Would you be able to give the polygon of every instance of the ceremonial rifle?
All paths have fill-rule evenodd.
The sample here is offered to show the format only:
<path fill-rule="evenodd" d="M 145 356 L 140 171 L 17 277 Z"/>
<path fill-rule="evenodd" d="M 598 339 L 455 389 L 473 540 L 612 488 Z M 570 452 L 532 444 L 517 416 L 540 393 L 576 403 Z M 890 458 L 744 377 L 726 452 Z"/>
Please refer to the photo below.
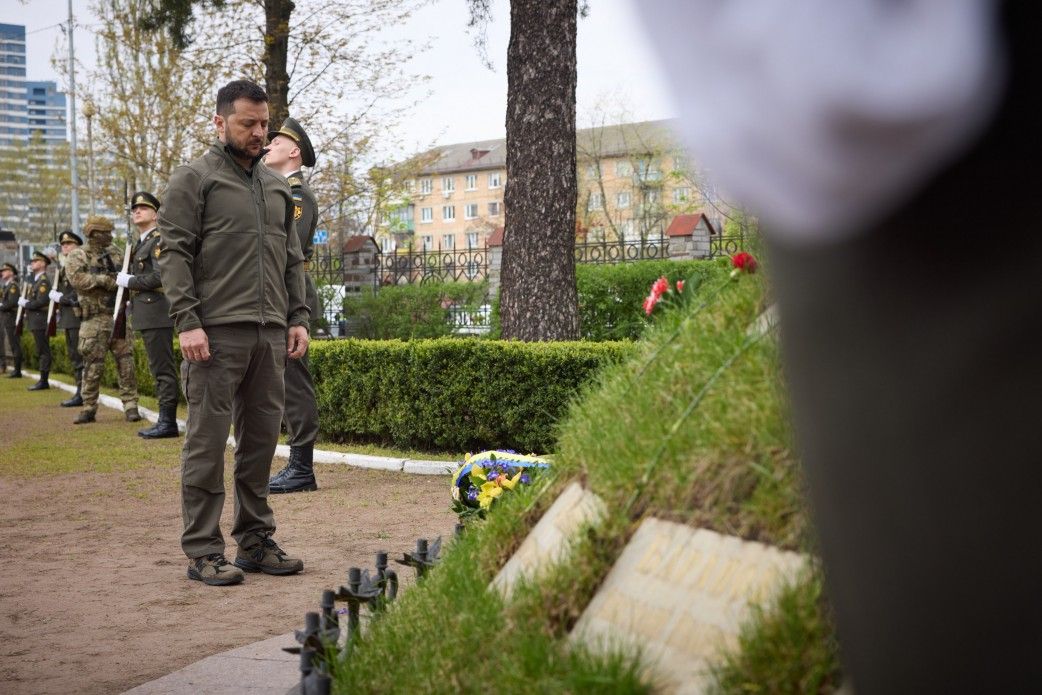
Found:
<path fill-rule="evenodd" d="M 47 327 L 47 331 L 46 335 L 49 337 L 54 337 L 57 331 L 56 326 L 57 316 L 58 312 L 56 308 L 56 303 L 52 298 L 48 304 Z M 56 265 L 54 279 L 51 288 L 52 291 L 56 291 L 58 284 L 58 278 L 60 271 L 60 259 L 56 259 Z"/>
<path fill-rule="evenodd" d="M 114 323 L 111 336 L 112 340 L 126 338 L 126 289 L 121 286 L 117 288 L 116 302 L 113 317 Z M 124 256 L 122 266 L 122 273 L 126 274 L 128 270 L 132 248 L 132 235 L 127 182 L 124 180 L 124 198 L 126 214 L 126 238 Z"/>
<path fill-rule="evenodd" d="M 24 308 L 20 304 L 16 313 L 15 335 L 19 337 L 23 335 L 24 315 Z M 24 279 L 22 282 L 22 298 L 27 299 L 30 286 Z"/>

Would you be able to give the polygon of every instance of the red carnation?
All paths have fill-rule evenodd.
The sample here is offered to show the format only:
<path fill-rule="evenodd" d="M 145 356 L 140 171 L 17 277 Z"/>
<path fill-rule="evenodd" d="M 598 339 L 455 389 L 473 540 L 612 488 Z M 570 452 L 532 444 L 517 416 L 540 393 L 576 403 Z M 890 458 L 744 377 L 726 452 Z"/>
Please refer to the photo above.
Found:
<path fill-rule="evenodd" d="M 754 273 L 758 265 L 756 259 L 750 254 L 744 251 L 736 254 L 731 258 L 732 264 L 735 269 L 739 271 L 743 271 L 749 273 Z"/>
<path fill-rule="evenodd" d="M 659 298 L 653 294 L 651 294 L 644 300 L 643 304 L 643 308 L 647 316 L 651 314 Z"/>
<path fill-rule="evenodd" d="M 651 294 L 658 299 L 669 290 L 669 280 L 664 276 L 662 276 L 654 282 L 651 288 Z"/>
<path fill-rule="evenodd" d="M 683 290 L 684 285 L 684 281 L 679 279 L 676 283 L 676 289 L 677 293 L 681 293 Z"/>

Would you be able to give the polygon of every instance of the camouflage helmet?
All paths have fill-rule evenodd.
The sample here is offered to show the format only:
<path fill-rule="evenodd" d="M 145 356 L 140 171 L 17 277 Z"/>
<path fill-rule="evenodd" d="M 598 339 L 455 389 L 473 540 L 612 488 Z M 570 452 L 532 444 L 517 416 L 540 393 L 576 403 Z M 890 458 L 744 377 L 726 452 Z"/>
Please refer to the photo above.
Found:
<path fill-rule="evenodd" d="M 111 234 L 114 229 L 113 223 L 106 217 L 97 215 L 93 215 L 88 217 L 84 225 L 83 229 L 85 236 L 90 237 L 93 232 L 102 232 Z"/>

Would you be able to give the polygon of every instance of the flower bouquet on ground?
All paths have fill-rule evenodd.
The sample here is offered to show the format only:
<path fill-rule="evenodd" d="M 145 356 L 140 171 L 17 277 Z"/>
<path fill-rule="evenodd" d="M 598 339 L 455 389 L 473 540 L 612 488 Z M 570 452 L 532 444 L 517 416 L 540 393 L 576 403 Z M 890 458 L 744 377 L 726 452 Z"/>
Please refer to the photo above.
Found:
<path fill-rule="evenodd" d="M 453 476 L 451 487 L 454 511 L 462 518 L 476 515 L 482 518 L 495 501 L 504 494 L 521 486 L 529 485 L 539 471 L 549 468 L 548 460 L 532 455 L 521 455 L 509 450 L 496 450 L 469 454 Z"/>

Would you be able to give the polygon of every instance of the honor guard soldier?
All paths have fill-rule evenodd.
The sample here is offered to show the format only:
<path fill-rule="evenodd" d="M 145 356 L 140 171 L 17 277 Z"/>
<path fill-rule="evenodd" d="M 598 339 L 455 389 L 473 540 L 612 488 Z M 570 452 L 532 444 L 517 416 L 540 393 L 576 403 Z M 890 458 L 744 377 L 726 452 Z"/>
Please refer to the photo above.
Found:
<path fill-rule="evenodd" d="M 60 403 L 61 407 L 82 407 L 82 387 L 83 361 L 78 349 L 80 320 L 80 309 L 76 291 L 69 282 L 66 269 L 66 262 L 69 252 L 83 245 L 82 239 L 71 230 L 64 230 L 59 237 L 61 252 L 61 268 L 58 274 L 57 287 L 50 292 L 50 299 L 56 303 L 56 307 L 59 312 L 58 326 L 64 330 L 67 353 L 78 385 L 74 396 Z"/>
<path fill-rule="evenodd" d="M 4 263 L 0 268 L 0 356 L 4 356 L 5 362 L 8 348 L 13 358 L 13 370 L 8 376 L 12 378 L 20 378 L 22 355 L 20 342 L 15 333 L 15 324 L 20 292 L 17 280 L 18 272 L 17 268 L 11 263 Z"/>
<path fill-rule="evenodd" d="M 285 422 L 290 453 L 287 465 L 269 481 L 270 493 L 282 493 L 317 490 L 317 485 L 313 470 L 313 449 L 319 430 L 316 396 L 306 354 L 302 359 L 288 361 L 285 371 Z M 301 170 L 302 166 L 313 167 L 316 161 L 316 156 L 307 133 L 294 118 L 286 118 L 280 129 L 267 134 L 271 142 L 265 161 L 266 165 L 286 177 L 293 194 L 295 227 L 305 259 L 306 301 L 312 320 L 318 315 L 318 301 L 315 283 L 307 271 L 313 251 L 313 237 L 318 219 L 316 199 L 305 181 Z"/>
<path fill-rule="evenodd" d="M 154 378 L 159 409 L 158 421 L 154 426 L 137 432 L 139 436 L 150 439 L 175 437 L 179 434 L 176 419 L 178 388 L 173 349 L 173 320 L 169 314 L 169 304 L 163 291 L 158 261 L 163 248 L 156 224 L 160 201 L 149 192 L 140 191 L 133 194 L 131 201 L 132 221 L 138 229 L 140 237 L 134 248 L 130 264 L 131 273 L 117 273 L 116 284 L 132 291 L 131 317 L 133 328 L 141 332 L 148 359 L 149 368 Z"/>
<path fill-rule="evenodd" d="M 50 302 L 51 281 L 46 271 L 52 260 L 45 253 L 34 252 L 29 265 L 32 276 L 32 286 L 27 296 L 18 300 L 25 313 L 25 324 L 33 336 L 39 363 L 40 379 L 27 389 L 33 391 L 49 389 L 48 379 L 52 358 L 47 332 L 48 326 L 48 309 Z"/>
<path fill-rule="evenodd" d="M 304 562 L 285 553 L 273 538 L 276 523 L 268 499 L 268 481 L 283 414 L 285 365 L 305 355 L 308 343 L 308 311 L 305 300 L 303 255 L 294 228 L 294 200 L 288 182 L 261 162 L 268 129 L 268 95 L 258 84 L 237 79 L 218 90 L 214 120 L 218 139 L 204 155 L 172 172 L 158 222 L 163 248 L 158 261 L 182 350 L 181 381 L 188 404 L 186 435 L 182 456 L 183 550 L 190 560 L 187 577 L 213 586 L 243 582 L 243 570 L 283 576 L 303 571 Z M 234 479 L 235 511 L 231 534 L 238 545 L 234 565 L 224 557 L 225 542 L 219 527 L 225 496 L 224 465 L 227 438 L 233 421 L 235 426 Z"/>
<path fill-rule="evenodd" d="M 84 226 L 87 248 L 74 248 L 66 257 L 66 271 L 71 284 L 78 294 L 81 313 L 79 349 L 84 365 L 82 389 L 83 409 L 73 424 L 91 423 L 95 421 L 100 385 L 106 353 L 110 350 L 115 357 L 120 393 L 126 420 L 130 422 L 140 421 L 135 369 L 131 344 L 129 340 L 113 337 L 117 268 L 115 260 L 121 252 L 112 245 L 113 224 L 107 218 L 95 215 L 88 218 Z"/>

